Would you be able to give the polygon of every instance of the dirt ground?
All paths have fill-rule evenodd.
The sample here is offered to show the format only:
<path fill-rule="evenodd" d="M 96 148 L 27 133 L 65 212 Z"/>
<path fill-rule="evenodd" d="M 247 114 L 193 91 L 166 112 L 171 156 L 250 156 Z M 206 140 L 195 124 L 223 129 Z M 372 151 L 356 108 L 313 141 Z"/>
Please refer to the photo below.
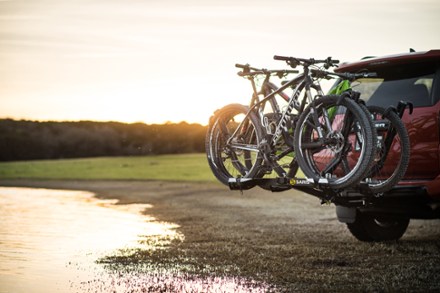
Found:
<path fill-rule="evenodd" d="M 336 219 L 334 205 L 321 205 L 317 198 L 295 191 L 272 193 L 257 188 L 243 192 L 230 191 L 223 185 L 212 183 L 187 183 L 140 181 L 52 181 L 0 180 L 1 186 L 20 186 L 93 191 L 99 197 L 117 199 L 123 204 L 132 203 L 147 203 L 154 206 L 145 212 L 160 221 L 179 224 L 178 232 L 185 236 L 166 245 L 166 249 L 140 250 L 103 259 L 102 263 L 120 272 L 132 269 L 145 270 L 155 268 L 172 269 L 174 273 L 188 276 L 225 277 L 235 277 L 267 284 L 264 291 L 285 292 L 386 292 L 390 291 L 423 292 L 440 292 L 440 220 L 412 220 L 406 233 L 400 241 L 388 243 L 364 243 L 355 239 L 341 222 Z M 168 291 L 163 288 L 156 291 Z M 147 292 L 156 290 L 149 288 Z"/>

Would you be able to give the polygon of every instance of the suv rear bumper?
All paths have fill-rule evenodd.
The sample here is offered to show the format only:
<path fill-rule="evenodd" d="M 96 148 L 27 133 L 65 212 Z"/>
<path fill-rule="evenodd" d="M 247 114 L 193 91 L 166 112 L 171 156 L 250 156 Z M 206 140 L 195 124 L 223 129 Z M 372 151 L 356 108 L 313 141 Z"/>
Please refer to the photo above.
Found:
<path fill-rule="evenodd" d="M 366 214 L 373 214 L 377 216 L 388 216 L 417 219 L 436 219 L 440 218 L 440 200 L 434 199 L 429 195 L 425 186 L 419 185 L 400 185 L 379 196 L 369 197 L 360 204 L 358 199 L 356 202 L 356 197 L 360 199 L 365 198 L 363 194 L 356 195 L 351 195 L 350 198 L 343 202 L 337 203 L 336 211 L 339 221 L 346 223 L 351 223 L 355 220 L 356 210 Z"/>
<path fill-rule="evenodd" d="M 336 205 L 338 209 L 345 211 L 341 218 L 348 218 L 343 222 L 349 222 L 357 210 L 364 213 L 371 213 L 377 215 L 425 219 L 433 219 L 440 218 L 440 198 L 429 193 L 429 190 L 437 190 L 435 184 L 440 184 L 440 180 L 428 181 L 405 181 L 387 192 L 380 194 L 372 194 L 367 185 L 360 185 L 357 189 L 334 190 L 320 186 L 306 179 L 291 179 L 290 181 L 285 178 L 267 179 L 234 178 L 229 180 L 229 187 L 233 190 L 244 190 L 259 186 L 267 190 L 276 191 L 283 191 L 291 189 L 295 189 L 320 198 L 324 202 L 332 202 Z"/>
<path fill-rule="evenodd" d="M 430 180 L 404 180 L 400 182 L 399 183 L 398 187 L 406 187 L 417 186 L 422 187 L 426 189 L 426 194 L 434 200 L 440 200 L 440 175 L 435 178 Z"/>

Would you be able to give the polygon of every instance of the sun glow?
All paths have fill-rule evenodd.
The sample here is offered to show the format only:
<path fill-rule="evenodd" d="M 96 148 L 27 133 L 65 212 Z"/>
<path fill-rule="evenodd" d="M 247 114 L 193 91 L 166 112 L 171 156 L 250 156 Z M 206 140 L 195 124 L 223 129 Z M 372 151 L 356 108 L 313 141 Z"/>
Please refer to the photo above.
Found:
<path fill-rule="evenodd" d="M 371 5 L 361 7 L 353 2 L 346 0 L 336 5 L 327 1 L 282 1 L 282 7 L 266 1 L 183 1 L 169 0 L 166 5 L 161 2 L 141 1 L 128 5 L 123 1 L 84 1 L 46 0 L 33 2 L 0 1 L 0 113 L 0 117 L 46 120 L 89 120 L 156 123 L 185 121 L 206 124 L 213 111 L 229 103 L 248 103 L 251 92 L 249 84 L 236 76 L 235 63 L 249 63 L 255 67 L 286 68 L 286 64 L 272 61 L 273 54 L 321 58 L 331 56 L 343 60 L 356 60 L 367 55 L 379 55 L 403 52 L 414 45 L 418 51 L 440 47 L 435 29 L 440 25 L 440 5 L 438 1 L 406 2 L 372 0 Z M 340 31 L 342 27 L 346 36 L 350 36 L 350 46 L 341 46 L 342 39 L 329 32 Z M 395 20 L 406 19 L 404 23 L 398 21 L 398 32 L 388 11 L 392 11 Z M 330 15 L 332 21 L 326 22 L 326 27 L 311 19 L 328 19 Z M 294 29 L 300 23 L 307 23 L 307 29 Z M 346 26 L 354 20 L 357 26 Z M 393 42 L 387 39 L 392 34 Z"/>

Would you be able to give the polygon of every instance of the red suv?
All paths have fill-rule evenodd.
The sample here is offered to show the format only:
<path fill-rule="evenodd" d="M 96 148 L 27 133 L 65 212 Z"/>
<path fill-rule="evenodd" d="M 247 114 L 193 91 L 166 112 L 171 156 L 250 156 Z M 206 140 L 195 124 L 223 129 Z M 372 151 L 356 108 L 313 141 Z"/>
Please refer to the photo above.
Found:
<path fill-rule="evenodd" d="M 394 188 L 381 196 L 373 198 L 369 203 L 359 205 L 354 202 L 336 206 L 337 217 L 340 221 L 346 223 L 351 233 L 361 241 L 375 241 L 398 240 L 404 233 L 411 218 L 432 219 L 440 219 L 440 66 L 440 50 L 432 50 L 425 52 L 413 52 L 390 56 L 365 58 L 360 61 L 343 64 L 335 71 L 340 72 L 377 72 L 377 77 L 358 80 L 352 84 L 353 89 L 361 93 L 361 98 L 369 105 L 376 105 L 384 107 L 396 106 L 400 100 L 411 102 L 415 106 L 411 115 L 407 110 L 402 118 L 406 126 L 410 138 L 411 150 L 410 163 L 404 179 Z"/>

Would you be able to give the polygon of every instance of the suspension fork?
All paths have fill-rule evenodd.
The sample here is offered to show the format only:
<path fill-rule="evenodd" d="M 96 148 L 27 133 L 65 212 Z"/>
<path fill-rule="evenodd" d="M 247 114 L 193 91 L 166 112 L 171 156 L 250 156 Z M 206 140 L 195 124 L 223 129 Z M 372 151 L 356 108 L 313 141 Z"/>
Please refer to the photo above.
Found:
<path fill-rule="evenodd" d="M 321 126 L 321 122 L 319 120 L 319 114 L 315 107 L 314 102 L 314 100 L 311 92 L 311 88 L 313 88 L 318 91 L 318 94 L 321 95 L 322 91 L 320 87 L 316 85 L 313 84 L 311 77 L 308 75 L 304 78 L 306 79 L 305 83 L 306 83 L 305 87 L 306 91 L 306 97 L 310 104 L 310 110 L 312 117 L 314 125 L 315 125 L 318 136 L 319 139 L 323 139 L 324 135 L 323 130 Z M 325 108 L 323 108 L 324 122 L 327 129 L 331 129 L 331 124 L 329 119 L 328 114 Z"/>
<path fill-rule="evenodd" d="M 340 163 L 342 162 L 342 166 L 346 173 L 348 169 L 347 154 L 351 149 L 351 145 L 349 141 L 349 136 L 352 129 L 352 123 L 353 121 L 351 113 L 346 113 L 342 122 L 344 127 L 340 130 L 344 138 L 344 146 L 341 151 L 337 153 L 335 157 L 329 164 L 322 172 L 324 174 L 329 173 L 333 173 Z M 356 124 L 354 130 L 357 137 L 359 129 Z M 328 111 L 323 110 L 324 113 Z"/>

